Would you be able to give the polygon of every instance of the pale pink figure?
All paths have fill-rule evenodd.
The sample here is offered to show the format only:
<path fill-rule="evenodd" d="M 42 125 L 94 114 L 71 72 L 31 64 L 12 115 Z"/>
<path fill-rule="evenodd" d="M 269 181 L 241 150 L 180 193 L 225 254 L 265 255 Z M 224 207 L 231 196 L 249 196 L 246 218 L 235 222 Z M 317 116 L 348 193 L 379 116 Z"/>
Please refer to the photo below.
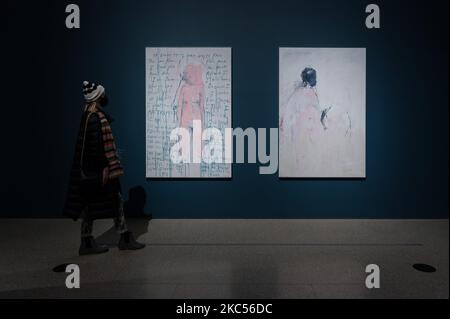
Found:
<path fill-rule="evenodd" d="M 287 142 L 292 143 L 297 141 L 299 137 L 311 139 L 316 134 L 323 130 L 320 120 L 320 114 L 321 114 L 319 102 L 315 89 L 311 87 L 299 87 L 290 97 L 280 119 L 280 131 L 289 138 Z"/>
<path fill-rule="evenodd" d="M 320 120 L 321 113 L 318 98 L 315 89 L 311 87 L 302 87 L 296 87 L 296 89 L 287 102 L 281 115 L 280 122 L 281 146 L 283 154 L 283 170 L 294 176 L 301 176 L 302 172 L 314 170 L 316 165 L 321 161 L 320 157 L 315 156 L 319 154 L 321 137 L 325 132 Z"/>
<path fill-rule="evenodd" d="M 184 165 L 185 172 L 186 176 L 193 177 L 200 177 L 201 173 L 200 162 L 195 162 L 194 158 L 201 161 L 202 153 L 202 146 L 201 135 L 203 130 L 204 124 L 205 89 L 203 79 L 203 69 L 202 65 L 196 64 L 188 64 L 184 70 L 182 79 L 184 82 L 180 90 L 178 98 L 177 114 L 179 123 L 179 126 L 188 130 L 192 140 L 199 140 L 199 143 L 192 143 L 193 147 L 191 155 L 191 163 Z M 193 122 L 197 120 L 201 122 L 200 132 L 195 132 Z"/>
<path fill-rule="evenodd" d="M 183 73 L 183 80 L 185 82 L 181 88 L 178 100 L 178 106 L 177 110 L 178 114 L 179 126 L 184 128 L 191 129 L 193 128 L 193 121 L 198 120 L 202 121 L 202 127 L 203 125 L 204 110 L 205 98 L 203 76 L 203 69 L 202 65 L 188 64 Z"/>

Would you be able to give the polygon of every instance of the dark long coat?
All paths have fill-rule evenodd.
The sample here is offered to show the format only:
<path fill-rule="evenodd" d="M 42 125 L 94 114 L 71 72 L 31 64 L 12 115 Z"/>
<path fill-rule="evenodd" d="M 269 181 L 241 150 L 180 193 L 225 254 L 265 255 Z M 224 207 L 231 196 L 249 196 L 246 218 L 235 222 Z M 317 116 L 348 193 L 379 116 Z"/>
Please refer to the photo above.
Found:
<path fill-rule="evenodd" d="M 68 192 L 64 208 L 64 215 L 76 220 L 82 216 L 87 219 L 91 220 L 116 217 L 119 213 L 120 201 L 119 197 L 120 187 L 120 182 L 118 178 L 110 181 L 103 186 L 101 185 L 103 169 L 107 166 L 107 160 L 105 156 L 100 119 L 97 113 L 93 113 L 90 115 L 86 126 L 86 121 L 89 113 L 85 111 L 81 120 L 70 177 Z M 85 128 L 86 127 L 86 131 L 82 165 L 84 174 L 92 178 L 94 178 L 95 182 L 85 183 L 81 181 L 81 173 L 80 168 L 83 140 Z M 112 119 L 107 114 L 103 113 L 111 124 Z"/>

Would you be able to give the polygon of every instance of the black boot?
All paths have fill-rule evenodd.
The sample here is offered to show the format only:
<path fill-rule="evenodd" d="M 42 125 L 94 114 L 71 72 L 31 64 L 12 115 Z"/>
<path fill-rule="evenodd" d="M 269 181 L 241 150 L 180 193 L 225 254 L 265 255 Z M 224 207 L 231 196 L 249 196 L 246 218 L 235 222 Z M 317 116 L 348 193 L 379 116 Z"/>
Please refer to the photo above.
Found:
<path fill-rule="evenodd" d="M 81 244 L 79 250 L 79 255 L 84 255 L 99 254 L 108 252 L 109 249 L 107 247 L 98 245 L 92 236 L 88 236 L 90 237 L 83 237 L 81 241 Z"/>
<path fill-rule="evenodd" d="M 140 243 L 136 241 L 133 235 L 130 231 L 121 234 L 120 240 L 118 246 L 119 250 L 136 250 L 141 249 L 145 247 L 145 244 Z"/>

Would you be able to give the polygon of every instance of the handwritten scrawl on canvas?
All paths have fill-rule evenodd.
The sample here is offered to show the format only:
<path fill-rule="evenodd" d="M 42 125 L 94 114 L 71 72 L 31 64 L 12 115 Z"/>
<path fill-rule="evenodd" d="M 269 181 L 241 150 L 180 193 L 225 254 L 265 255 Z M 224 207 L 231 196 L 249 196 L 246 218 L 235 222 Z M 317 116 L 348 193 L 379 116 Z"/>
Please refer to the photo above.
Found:
<path fill-rule="evenodd" d="M 224 136 L 226 128 L 231 127 L 231 48 L 146 48 L 146 178 L 231 178 L 231 164 L 217 163 L 186 163 L 174 164 L 170 157 L 170 150 L 174 143 L 170 138 L 171 131 L 178 127 L 187 129 L 192 137 L 194 121 L 201 121 L 202 129 L 213 127 L 219 129 Z"/>

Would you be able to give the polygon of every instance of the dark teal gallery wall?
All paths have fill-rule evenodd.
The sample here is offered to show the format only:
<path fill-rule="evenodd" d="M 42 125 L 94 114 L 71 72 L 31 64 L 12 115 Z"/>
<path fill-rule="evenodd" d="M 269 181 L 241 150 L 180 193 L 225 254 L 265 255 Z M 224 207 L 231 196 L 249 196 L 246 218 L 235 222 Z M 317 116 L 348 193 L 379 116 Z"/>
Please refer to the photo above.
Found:
<path fill-rule="evenodd" d="M 113 126 L 127 175 L 122 180 L 124 190 L 141 185 L 147 193 L 146 211 L 156 218 L 448 218 L 448 162 L 449 158 L 448 121 L 448 1 L 373 1 L 381 7 L 381 30 L 365 29 L 365 6 L 370 2 L 353 0 L 267 0 L 251 1 L 211 0 L 169 1 L 165 0 L 75 1 L 19 1 L 2 3 L 2 59 L 3 65 L 2 128 L 4 140 L 2 154 L 3 172 L 1 217 L 60 217 L 65 195 L 82 105 L 81 84 L 86 79 L 105 85 L 110 98 L 109 111 L 116 120 Z M 279 46 L 300 47 L 367 47 L 367 178 L 362 180 L 280 180 L 277 175 L 259 175 L 257 165 L 234 164 L 232 180 L 146 180 L 145 175 L 145 46 L 218 46 L 232 47 L 232 63 L 233 127 L 278 127 L 278 50 Z M 81 30 L 65 29 L 65 6 L 76 2 L 81 8 Z"/>

